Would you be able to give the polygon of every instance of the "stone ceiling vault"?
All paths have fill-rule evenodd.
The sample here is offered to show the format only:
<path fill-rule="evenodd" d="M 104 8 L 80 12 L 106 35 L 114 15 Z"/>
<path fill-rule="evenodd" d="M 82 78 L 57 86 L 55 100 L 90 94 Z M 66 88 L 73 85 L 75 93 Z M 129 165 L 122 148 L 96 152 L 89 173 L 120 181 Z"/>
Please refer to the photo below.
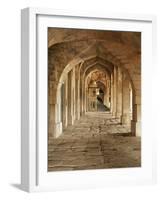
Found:
<path fill-rule="evenodd" d="M 57 74 L 57 81 L 61 81 L 61 75 L 68 72 L 75 66 L 81 64 L 81 69 L 82 73 L 88 66 L 100 63 L 99 64 L 106 67 L 109 73 L 113 72 L 113 67 L 116 66 L 120 67 L 127 72 L 131 80 L 132 74 L 141 74 L 141 33 L 135 32 L 113 31 L 83 30 L 73 29 L 69 29 L 49 28 L 48 35 L 49 59 L 49 79 Z"/>

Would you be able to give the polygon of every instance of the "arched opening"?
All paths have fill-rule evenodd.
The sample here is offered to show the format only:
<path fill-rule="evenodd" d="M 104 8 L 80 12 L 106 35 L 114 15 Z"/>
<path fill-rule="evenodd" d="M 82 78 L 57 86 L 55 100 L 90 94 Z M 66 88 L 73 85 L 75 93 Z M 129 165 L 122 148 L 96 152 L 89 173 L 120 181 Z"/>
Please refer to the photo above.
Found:
<path fill-rule="evenodd" d="M 63 133 L 63 129 L 70 125 L 73 125 L 76 120 L 77 120 L 87 112 L 111 112 L 112 116 L 118 118 L 120 123 L 130 127 L 129 133 L 131 130 L 131 120 L 133 120 L 134 113 L 134 93 L 132 83 L 128 73 L 121 68 L 115 66 L 111 74 L 103 68 L 100 68 L 99 65 L 94 67 L 89 68 L 85 72 L 83 78 L 80 78 L 80 74 L 78 74 L 80 65 L 77 65 L 72 68 L 70 67 L 70 71 L 66 70 L 61 74 L 60 80 L 57 89 L 57 93 L 56 97 L 57 101 L 56 104 L 58 108 L 55 109 L 56 127 L 56 138 Z"/>
<path fill-rule="evenodd" d="M 96 112 L 101 111 L 108 111 L 110 110 L 108 106 L 108 83 L 109 77 L 105 70 L 103 71 L 99 69 L 95 69 L 89 73 L 86 78 L 87 79 L 85 88 L 86 87 L 87 89 L 86 98 L 88 102 L 87 107 L 87 111 L 92 111 Z"/>

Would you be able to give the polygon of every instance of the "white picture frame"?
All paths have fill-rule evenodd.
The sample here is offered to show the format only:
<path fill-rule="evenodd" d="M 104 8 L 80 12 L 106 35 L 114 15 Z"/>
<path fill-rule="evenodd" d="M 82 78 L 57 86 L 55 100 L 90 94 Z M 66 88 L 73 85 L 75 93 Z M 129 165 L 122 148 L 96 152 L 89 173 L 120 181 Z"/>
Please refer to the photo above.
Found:
<path fill-rule="evenodd" d="M 36 191 L 50 191 L 66 189 L 103 187 L 121 185 L 152 184 L 156 182 L 156 162 L 155 133 L 150 134 L 154 120 L 151 115 L 152 111 L 150 105 L 152 105 L 151 98 L 147 98 L 149 94 L 146 88 L 151 88 L 149 78 L 151 75 L 150 66 L 155 67 L 156 31 L 156 20 L 155 16 L 149 15 L 115 14 L 99 12 L 94 13 L 78 11 L 67 11 L 39 8 L 26 8 L 22 10 L 21 23 L 21 45 L 22 49 L 21 60 L 21 141 L 21 187 L 23 190 L 31 192 Z M 144 80 L 142 84 L 143 96 L 143 107 L 144 111 L 142 116 L 143 122 L 142 129 L 143 133 L 142 142 L 143 151 L 142 152 L 143 164 L 141 168 L 137 169 L 111 169 L 90 171 L 90 170 L 70 172 L 55 172 L 49 173 L 46 171 L 47 159 L 47 89 L 47 51 L 45 54 L 47 41 L 47 26 L 59 27 L 96 28 L 108 30 L 108 25 L 110 29 L 119 30 L 125 30 L 142 31 L 143 33 L 142 40 L 143 38 L 142 49 L 143 50 L 142 63 L 143 69 L 142 69 Z M 146 109 L 150 106 L 148 113 Z M 84 23 L 85 20 L 91 23 Z M 41 56 L 41 65 L 39 59 Z M 144 132 L 148 133 L 145 136 Z"/>

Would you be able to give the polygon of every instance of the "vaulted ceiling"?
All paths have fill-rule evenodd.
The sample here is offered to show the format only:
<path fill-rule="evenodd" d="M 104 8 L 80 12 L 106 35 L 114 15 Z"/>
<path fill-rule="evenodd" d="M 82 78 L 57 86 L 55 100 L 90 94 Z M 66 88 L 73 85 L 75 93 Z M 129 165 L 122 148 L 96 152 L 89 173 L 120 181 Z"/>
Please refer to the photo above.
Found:
<path fill-rule="evenodd" d="M 78 58 L 83 60 L 93 56 L 97 56 L 104 55 L 106 58 L 106 54 L 110 54 L 125 63 L 131 63 L 138 65 L 140 64 L 141 44 L 141 33 L 137 32 L 113 31 L 91 30 L 68 29 L 54 28 L 49 28 L 48 33 L 48 46 L 51 52 L 53 51 L 55 58 L 55 62 L 61 58 L 61 62 L 66 66 L 69 62 L 75 58 Z"/>
<path fill-rule="evenodd" d="M 82 73 L 89 72 L 88 68 L 93 67 L 99 66 L 102 68 L 106 69 L 108 74 L 112 73 L 114 66 L 118 66 L 123 68 L 128 71 L 131 76 L 135 73 L 136 75 L 141 73 L 141 32 L 110 31 L 98 30 L 82 30 L 78 29 L 56 28 L 48 28 L 48 43 L 49 67 L 49 71 L 51 75 L 57 65 L 57 70 L 58 76 L 59 78 L 64 69 L 68 66 L 69 68 L 76 65 L 81 64 L 81 69 Z"/>

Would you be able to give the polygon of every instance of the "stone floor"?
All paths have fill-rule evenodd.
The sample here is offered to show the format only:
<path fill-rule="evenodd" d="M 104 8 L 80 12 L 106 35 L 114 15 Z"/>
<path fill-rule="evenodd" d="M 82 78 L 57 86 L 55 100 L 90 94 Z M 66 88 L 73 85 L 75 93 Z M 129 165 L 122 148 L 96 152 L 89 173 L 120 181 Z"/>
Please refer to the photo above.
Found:
<path fill-rule="evenodd" d="M 119 123 L 118 119 L 112 118 L 110 114 L 106 112 L 98 112 L 96 113 L 88 113 L 78 121 L 74 125 L 67 128 L 59 138 L 55 139 L 50 138 L 49 142 L 48 151 L 48 170 L 51 171 L 79 170 L 86 169 L 116 168 L 131 167 L 137 167 L 141 166 L 141 141 L 140 137 L 134 137 L 130 136 L 130 127 L 124 126 Z"/>

